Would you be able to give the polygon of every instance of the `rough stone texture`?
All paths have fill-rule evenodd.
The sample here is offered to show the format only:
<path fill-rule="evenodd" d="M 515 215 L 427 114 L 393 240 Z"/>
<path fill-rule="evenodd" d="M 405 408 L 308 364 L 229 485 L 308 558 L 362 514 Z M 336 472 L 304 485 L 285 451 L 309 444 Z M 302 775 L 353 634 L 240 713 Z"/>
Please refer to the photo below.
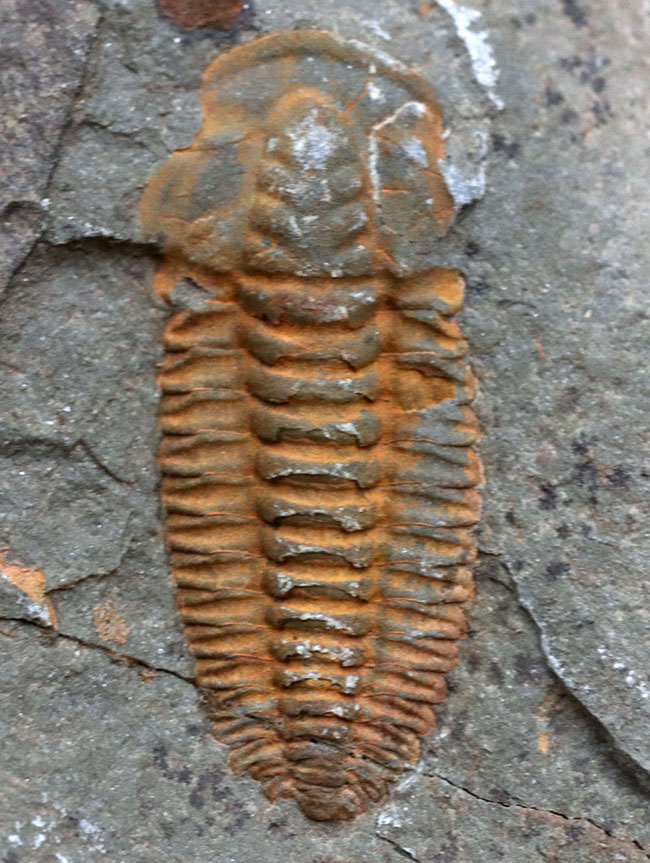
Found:
<path fill-rule="evenodd" d="M 532 618 L 519 604 L 516 591 L 501 561 L 485 555 L 475 574 L 479 599 L 475 604 L 471 620 L 472 631 L 453 680 L 453 693 L 439 712 L 439 726 L 421 763 L 422 772 L 480 800 L 519 810 L 535 810 L 559 814 L 574 821 L 598 825 L 616 837 L 632 839 L 647 849 L 650 845 L 650 797 L 612 757 L 611 742 L 578 701 L 571 696 L 549 668 L 539 648 L 539 636 Z"/>
<path fill-rule="evenodd" d="M 483 450 L 488 466 L 485 547 L 502 554 L 517 583 L 522 601 L 540 626 L 544 652 L 556 673 L 613 735 L 619 747 L 647 772 L 650 768 L 650 685 L 647 636 L 650 601 L 647 518 L 650 471 L 647 420 L 649 402 L 647 273 L 650 232 L 647 217 L 649 98 L 647 88 L 650 19 L 636 4 L 614 12 L 599 4 L 578 17 L 566 3 L 561 24 L 556 3 L 539 6 L 534 23 L 493 13 L 486 16 L 501 63 L 501 89 L 512 112 L 505 111 L 491 133 L 495 159 L 484 207 L 500 219 L 482 218 L 478 207 L 461 226 L 473 243 L 470 276 L 475 296 L 469 302 L 478 372 L 483 379 L 484 422 L 488 433 Z M 498 234 L 511 225 L 507 243 Z M 527 89 L 533 80 L 540 82 L 538 91 Z"/>
<path fill-rule="evenodd" d="M 582 820 L 568 820 L 562 815 L 516 806 L 504 808 L 501 804 L 478 799 L 437 779 L 423 778 L 395 795 L 395 800 L 379 818 L 378 834 L 402 849 L 406 857 L 414 860 L 444 863 L 448 861 L 509 860 L 553 861 L 557 863 L 639 863 L 648 859 L 643 851 L 629 842 L 613 839 L 600 828 Z"/>
<path fill-rule="evenodd" d="M 96 7 L 86 0 L 74 0 L 61 4 L 55 1 L 5 0 L 0 11 L 0 31 L 2 35 L 2 65 L 0 69 L 0 101 L 3 105 L 2 128 L 0 135 L 0 176 L 2 183 L 0 194 L 0 296 L 5 289 L 7 280 L 29 250 L 41 230 L 48 204 L 45 194 L 49 178 L 57 158 L 59 143 L 69 118 L 71 107 L 81 82 L 91 38 L 98 15 Z"/>
<path fill-rule="evenodd" d="M 132 633 L 123 650 L 137 646 L 146 660 L 190 672 L 180 633 L 170 613 L 174 596 L 165 574 L 166 566 L 158 510 L 155 454 L 157 445 L 155 377 L 164 312 L 150 301 L 151 260 L 134 250 L 104 246 L 92 240 L 73 247 L 35 251 L 5 298 L 1 324 L 3 408 L 0 424 L 0 544 L 10 549 L 5 559 L 44 571 L 61 628 L 89 641 L 100 641 L 91 610 L 110 599 L 123 613 Z"/>
<path fill-rule="evenodd" d="M 483 16 L 471 24 L 449 2 L 262 3 L 247 30 L 182 32 L 148 0 L 106 0 L 100 4 L 60 4 L 46 48 L 35 50 L 28 39 L 9 35 L 38 78 L 21 88 L 24 110 L 10 87 L 10 110 L 29 115 L 31 130 L 52 110 L 55 123 L 29 152 L 40 166 L 25 193 L 16 179 L 6 200 L 29 202 L 9 209 L 19 261 L 40 231 L 43 196 L 50 199 L 45 239 L 13 279 L 2 307 L 1 530 L 5 560 L 45 572 L 62 634 L 43 632 L 46 622 L 12 585 L 2 583 L 2 616 L 33 621 L 0 624 L 5 696 L 0 805 L 0 858 L 9 863 L 175 860 L 242 863 L 261 858 L 330 863 L 415 859 L 428 863 L 650 859 L 648 816 L 648 503 L 647 364 L 648 180 L 648 17 L 641 4 L 501 0 L 471 3 Z M 190 683 L 162 549 L 155 474 L 155 370 L 164 315 L 150 298 L 151 248 L 134 246 L 137 202 L 152 171 L 197 134 L 200 73 L 227 43 L 291 26 L 325 26 L 383 48 L 423 73 L 436 88 L 459 157 L 458 198 L 480 195 L 481 168 L 487 160 L 487 194 L 462 213 L 441 251 L 441 266 L 460 266 L 470 280 L 464 324 L 480 380 L 486 472 L 484 554 L 471 638 L 421 769 L 379 813 L 344 827 L 308 825 L 288 804 L 268 807 L 253 782 L 228 776 L 224 753 L 206 734 Z M 468 52 L 484 29 L 501 74 L 492 89 L 505 105 L 500 113 L 475 75 Z M 71 101 L 48 99 L 46 82 L 59 63 L 74 93 L 83 73 L 70 44 L 86 51 L 94 14 L 100 15 L 79 94 L 67 124 Z M 105 641 L 95 627 L 95 608 L 109 605 L 130 630 L 125 644 Z M 20 7 L 21 27 L 47 4 L 3 4 L 2 16 Z"/>

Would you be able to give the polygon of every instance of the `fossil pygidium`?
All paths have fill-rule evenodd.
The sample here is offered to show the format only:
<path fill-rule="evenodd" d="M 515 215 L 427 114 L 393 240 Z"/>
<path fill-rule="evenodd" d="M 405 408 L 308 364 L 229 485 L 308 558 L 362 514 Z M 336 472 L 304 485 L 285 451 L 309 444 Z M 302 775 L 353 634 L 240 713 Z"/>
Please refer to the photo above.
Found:
<path fill-rule="evenodd" d="M 156 277 L 157 292 L 175 308 L 165 332 L 166 355 L 160 379 L 163 439 L 160 454 L 170 551 L 181 617 L 217 737 L 231 748 L 231 768 L 260 780 L 267 797 L 290 796 L 314 819 L 351 819 L 385 794 L 388 782 L 418 758 L 420 739 L 434 724 L 433 705 L 445 697 L 444 675 L 456 664 L 456 641 L 466 632 L 462 603 L 472 596 L 473 526 L 479 511 L 480 464 L 473 448 L 479 432 L 470 405 L 476 382 L 464 359 L 468 348 L 453 317 L 462 305 L 463 283 L 458 272 L 436 266 L 436 241 L 453 219 L 453 202 L 438 168 L 444 155 L 440 111 L 427 84 L 396 61 L 322 32 L 302 31 L 262 38 L 223 54 L 205 72 L 202 94 L 205 124 L 192 146 L 173 156 L 148 185 L 141 210 L 145 233 L 163 244 L 166 258 Z"/>

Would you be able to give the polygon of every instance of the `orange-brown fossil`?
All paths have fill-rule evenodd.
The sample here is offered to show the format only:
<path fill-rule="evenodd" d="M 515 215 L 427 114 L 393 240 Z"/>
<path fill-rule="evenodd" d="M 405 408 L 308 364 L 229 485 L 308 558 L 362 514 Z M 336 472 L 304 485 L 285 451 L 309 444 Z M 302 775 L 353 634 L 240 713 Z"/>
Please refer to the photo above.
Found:
<path fill-rule="evenodd" d="M 166 355 L 160 378 L 163 441 L 159 454 L 171 557 L 180 611 L 216 737 L 231 748 L 231 768 L 260 780 L 267 797 L 292 796 L 307 815 L 318 820 L 351 819 L 385 794 L 388 783 L 418 759 L 421 738 L 434 726 L 434 705 L 445 697 L 444 674 L 453 668 L 466 625 L 461 605 L 474 593 L 469 567 L 477 553 L 471 530 L 478 518 L 481 469 L 475 450 L 478 426 L 470 407 L 477 386 L 464 358 L 469 348 L 452 316 L 462 307 L 463 281 L 458 272 L 436 266 L 436 240 L 450 225 L 454 205 L 438 167 L 444 156 L 440 112 L 428 84 L 393 60 L 322 32 L 280 33 L 228 51 L 207 69 L 203 87 L 204 126 L 192 146 L 178 153 L 152 178 L 141 205 L 144 233 L 162 243 L 166 257 L 156 277 L 156 290 L 174 309 L 165 333 Z"/>

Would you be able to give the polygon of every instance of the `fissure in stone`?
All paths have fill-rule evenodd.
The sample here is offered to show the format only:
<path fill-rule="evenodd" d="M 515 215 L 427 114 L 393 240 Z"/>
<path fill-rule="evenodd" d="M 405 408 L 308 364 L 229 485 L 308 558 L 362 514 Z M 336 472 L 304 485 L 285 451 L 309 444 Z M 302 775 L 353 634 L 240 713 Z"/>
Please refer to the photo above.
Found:
<path fill-rule="evenodd" d="M 453 203 L 438 167 L 444 155 L 440 111 L 428 84 L 393 60 L 323 32 L 280 33 L 228 51 L 206 70 L 203 87 L 204 126 L 191 148 L 177 152 L 151 180 L 142 203 L 144 233 L 160 241 L 166 254 L 155 280 L 156 291 L 174 307 L 165 332 L 166 354 L 160 378 L 162 443 L 159 455 L 171 562 L 188 644 L 196 660 L 196 676 L 218 739 L 231 748 L 230 767 L 260 781 L 268 798 L 292 797 L 309 817 L 320 820 L 352 819 L 386 794 L 389 783 L 418 759 L 421 739 L 434 725 L 434 704 L 445 698 L 445 674 L 453 668 L 466 625 L 461 605 L 474 593 L 469 567 L 476 555 L 471 530 L 479 514 L 480 463 L 473 448 L 479 433 L 470 405 L 477 385 L 465 358 L 469 348 L 452 316 L 462 307 L 463 282 L 459 272 L 436 267 L 436 242 L 453 219 Z"/>

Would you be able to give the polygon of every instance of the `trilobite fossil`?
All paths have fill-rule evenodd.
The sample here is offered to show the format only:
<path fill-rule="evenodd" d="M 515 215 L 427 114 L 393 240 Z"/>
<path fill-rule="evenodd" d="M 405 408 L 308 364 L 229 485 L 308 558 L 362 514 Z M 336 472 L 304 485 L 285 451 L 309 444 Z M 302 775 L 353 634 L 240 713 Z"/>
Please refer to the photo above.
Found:
<path fill-rule="evenodd" d="M 473 448 L 479 433 L 470 405 L 477 386 L 464 358 L 469 348 L 452 316 L 462 307 L 463 282 L 459 272 L 436 266 L 436 242 L 453 220 L 453 202 L 438 167 L 444 156 L 440 111 L 427 83 L 390 58 L 323 32 L 303 31 L 264 37 L 221 55 L 206 71 L 202 91 L 204 126 L 191 147 L 177 152 L 150 182 L 141 204 L 144 231 L 165 249 L 154 287 L 174 308 L 165 332 L 166 355 L 160 378 L 162 443 L 159 455 L 170 552 L 180 611 L 207 709 L 218 738 L 231 748 L 230 767 L 260 781 L 267 797 L 290 796 L 314 820 L 350 819 L 384 796 L 389 783 L 418 758 L 421 739 L 434 725 L 434 705 L 445 697 L 444 674 L 453 668 L 466 624 L 461 606 L 474 592 L 469 567 L 477 552 L 470 532 L 479 514 L 480 463 Z"/>

